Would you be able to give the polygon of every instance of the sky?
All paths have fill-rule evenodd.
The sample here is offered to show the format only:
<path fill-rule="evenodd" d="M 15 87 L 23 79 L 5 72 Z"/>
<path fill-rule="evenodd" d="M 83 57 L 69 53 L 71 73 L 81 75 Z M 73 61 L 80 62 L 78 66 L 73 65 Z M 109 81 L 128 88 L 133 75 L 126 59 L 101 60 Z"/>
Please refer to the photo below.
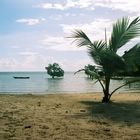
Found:
<path fill-rule="evenodd" d="M 76 29 L 80 29 L 84 31 L 89 37 L 92 41 L 99 40 L 104 40 L 104 31 L 106 27 L 107 33 L 107 39 L 110 35 L 112 30 L 112 24 L 118 19 L 127 16 L 133 19 L 138 16 L 140 16 L 140 0 L 74 0 L 0 0 L 0 71 L 45 71 L 45 67 L 50 63 L 56 62 L 61 66 L 64 71 L 76 71 L 82 68 L 88 64 L 94 64 L 93 60 L 88 56 L 87 51 L 85 47 L 78 48 L 73 42 L 73 40 L 68 38 L 72 33 Z M 132 40 L 132 43 L 128 44 L 117 53 L 122 54 L 124 50 L 129 49 L 135 42 L 140 40 L 140 39 Z"/>

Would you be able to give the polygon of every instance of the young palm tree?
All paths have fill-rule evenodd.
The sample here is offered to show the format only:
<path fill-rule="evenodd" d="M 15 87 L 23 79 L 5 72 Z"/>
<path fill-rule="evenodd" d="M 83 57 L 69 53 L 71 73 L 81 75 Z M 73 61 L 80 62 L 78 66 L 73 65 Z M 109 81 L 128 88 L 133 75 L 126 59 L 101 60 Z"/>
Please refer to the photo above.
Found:
<path fill-rule="evenodd" d="M 130 22 L 129 18 L 125 17 L 121 19 L 120 19 L 113 25 L 113 29 L 111 35 L 111 37 L 108 44 L 107 41 L 96 41 L 92 42 L 85 33 L 81 30 L 75 30 L 75 31 L 70 38 L 74 38 L 76 40 L 74 40 L 77 44 L 78 47 L 85 46 L 88 48 L 88 53 L 97 65 L 102 67 L 103 73 L 104 73 L 104 77 L 103 77 L 97 73 L 99 72 L 95 69 L 94 73 L 93 71 L 92 73 L 95 78 L 99 80 L 98 81 L 101 85 L 103 90 L 104 96 L 102 102 L 109 102 L 112 95 L 115 91 L 127 84 L 131 82 L 128 82 L 121 86 L 116 89 L 110 93 L 109 89 L 111 77 L 123 71 L 126 71 L 126 62 L 123 58 L 123 56 L 119 56 L 117 53 L 117 50 L 124 46 L 127 43 L 132 39 L 139 36 L 140 34 L 140 21 L 139 17 L 135 18 L 134 20 Z"/>

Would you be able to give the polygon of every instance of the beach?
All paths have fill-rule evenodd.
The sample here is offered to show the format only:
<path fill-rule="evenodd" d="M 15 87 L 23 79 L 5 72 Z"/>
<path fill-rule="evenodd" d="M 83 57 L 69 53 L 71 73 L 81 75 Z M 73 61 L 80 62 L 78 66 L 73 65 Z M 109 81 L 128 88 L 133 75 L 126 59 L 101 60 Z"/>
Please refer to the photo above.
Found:
<path fill-rule="evenodd" d="M 18 94 L 0 94 L 0 140 L 113 140 L 140 140 L 140 93 L 117 93 L 112 96 L 112 102 L 108 104 L 104 103 L 101 103 L 102 97 L 102 93 L 75 93 L 77 94 L 72 93 L 70 94 L 45 94 L 41 95 L 25 94 L 24 95 Z"/>

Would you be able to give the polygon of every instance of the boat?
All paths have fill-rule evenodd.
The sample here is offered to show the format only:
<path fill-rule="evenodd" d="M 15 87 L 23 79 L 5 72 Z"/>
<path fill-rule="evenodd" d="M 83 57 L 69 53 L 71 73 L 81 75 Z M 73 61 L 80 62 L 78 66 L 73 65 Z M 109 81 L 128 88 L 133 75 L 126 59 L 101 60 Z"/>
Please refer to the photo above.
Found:
<path fill-rule="evenodd" d="M 31 77 L 25 76 L 15 76 L 12 78 L 19 79 L 29 79 Z"/>
<path fill-rule="evenodd" d="M 123 80 L 123 77 L 113 77 L 110 79 L 115 80 Z"/>

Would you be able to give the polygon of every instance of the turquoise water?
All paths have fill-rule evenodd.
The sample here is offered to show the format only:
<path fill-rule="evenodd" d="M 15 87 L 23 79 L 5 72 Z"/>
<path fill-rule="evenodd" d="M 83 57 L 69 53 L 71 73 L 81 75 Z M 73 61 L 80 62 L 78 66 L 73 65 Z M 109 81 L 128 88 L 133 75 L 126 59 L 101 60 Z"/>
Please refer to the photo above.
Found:
<path fill-rule="evenodd" d="M 80 92 L 101 92 L 102 90 L 99 84 L 98 83 L 94 84 L 95 82 L 94 80 L 88 79 L 84 73 L 80 73 L 76 75 L 75 76 L 73 72 L 66 72 L 63 78 L 52 79 L 50 76 L 48 76 L 46 72 L 0 72 L 0 91 L 1 93 L 5 92 L 6 93 L 10 92 L 11 93 L 15 92 L 20 94 L 21 93 L 33 93 L 31 92 L 37 93 L 41 92 L 52 93 L 61 93 L 65 92 L 70 93 L 75 92 L 79 93 Z M 140 82 L 133 84 L 129 87 L 130 86 L 127 86 L 121 89 L 120 91 L 134 91 L 139 92 L 140 90 Z M 112 80 L 111 83 L 111 89 L 109 90 L 113 90 L 113 89 L 126 81 L 126 79 L 124 80 L 119 81 L 117 80 Z M 29 79 L 16 79 L 12 78 L 15 76 L 28 76 L 31 78 Z"/>

